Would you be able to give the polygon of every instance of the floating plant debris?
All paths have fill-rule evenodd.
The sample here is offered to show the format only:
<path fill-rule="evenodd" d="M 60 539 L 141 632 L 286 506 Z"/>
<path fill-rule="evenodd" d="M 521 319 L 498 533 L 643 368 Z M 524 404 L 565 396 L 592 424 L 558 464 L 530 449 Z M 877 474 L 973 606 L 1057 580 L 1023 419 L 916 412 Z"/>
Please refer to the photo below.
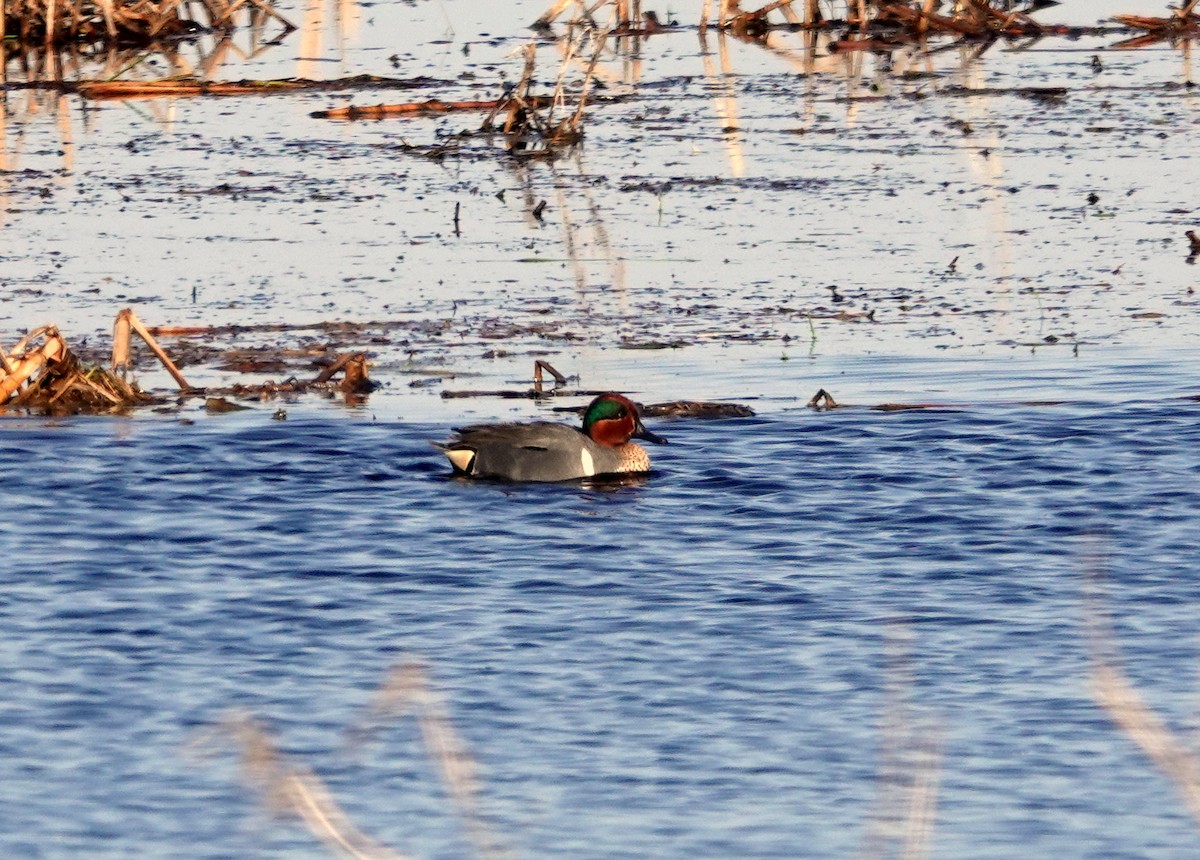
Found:
<path fill-rule="evenodd" d="M 75 43 L 151 43 L 161 40 L 185 38 L 212 31 L 228 32 L 236 28 L 243 17 L 246 24 L 270 18 L 282 28 L 276 40 L 297 28 L 266 0 L 189 0 L 188 4 L 173 0 L 5 0 L 0 18 L 0 36 L 10 35 L 25 43 L 39 42 L 48 45 Z"/>

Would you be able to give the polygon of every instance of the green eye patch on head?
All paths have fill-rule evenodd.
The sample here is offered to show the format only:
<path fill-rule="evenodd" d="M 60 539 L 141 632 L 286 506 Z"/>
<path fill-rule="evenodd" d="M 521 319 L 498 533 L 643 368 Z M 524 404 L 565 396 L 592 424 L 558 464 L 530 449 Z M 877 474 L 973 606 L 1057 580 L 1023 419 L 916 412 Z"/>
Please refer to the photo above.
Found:
<path fill-rule="evenodd" d="M 583 427 L 586 434 L 597 421 L 623 418 L 628 414 L 624 405 L 614 400 L 599 398 L 590 405 L 584 417 Z"/>

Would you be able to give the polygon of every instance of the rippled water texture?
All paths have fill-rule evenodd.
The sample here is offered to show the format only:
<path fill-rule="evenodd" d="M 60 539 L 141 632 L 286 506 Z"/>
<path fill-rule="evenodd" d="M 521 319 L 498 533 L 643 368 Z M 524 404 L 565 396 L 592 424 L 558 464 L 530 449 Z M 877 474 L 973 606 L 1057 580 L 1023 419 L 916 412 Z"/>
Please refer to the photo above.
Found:
<path fill-rule="evenodd" d="M 424 857 L 457 857 L 467 850 L 411 725 L 402 722 L 365 751 L 347 752 L 342 732 L 359 720 L 388 668 L 410 653 L 423 657 L 483 771 L 483 808 L 521 857 L 851 856 L 862 842 L 878 786 L 886 684 L 908 675 L 907 696 L 919 704 L 913 730 L 941 744 L 940 794 L 933 848 L 937 856 L 1189 856 L 1195 833 L 1172 791 L 1090 699 L 1082 625 L 1083 533 L 1094 533 L 1109 566 L 1108 600 L 1131 673 L 1174 720 L 1190 720 L 1197 625 L 1194 529 L 1200 439 L 1193 402 L 907 411 L 789 411 L 736 423 L 658 422 L 672 438 L 645 484 L 605 491 L 569 485 L 511 486 L 454 482 L 427 441 L 445 428 L 418 424 L 235 417 L 183 425 L 151 420 L 74 420 L 56 425 L 7 422 L 0 432 L 0 460 L 10 504 L 2 525 L 3 707 L 0 711 L 4 856 L 316 856 L 310 837 L 259 814 L 227 756 L 197 760 L 183 749 L 197 727 L 238 706 L 270 719 L 286 749 L 317 769 L 364 830 Z M 908 630 L 907 659 L 886 668 L 888 623 Z"/>
<path fill-rule="evenodd" d="M 227 351 L 268 347 L 288 360 L 277 378 L 311 376 L 332 335 L 312 322 L 375 322 L 336 346 L 367 350 L 379 389 L 363 404 L 307 396 L 210 416 L 196 399 L 123 418 L 0 419 L 0 858 L 281 858 L 330 856 L 294 819 L 279 818 L 240 773 L 236 743 L 201 735 L 231 711 L 259 717 L 291 762 L 314 770 L 358 827 L 424 860 L 475 856 L 411 716 L 383 719 L 367 743 L 357 733 L 391 668 L 417 657 L 480 768 L 480 809 L 515 858 L 880 857 L 873 836 L 896 848 L 906 780 L 936 782 L 930 857 L 1192 858 L 1198 830 L 1173 788 L 1092 699 L 1085 609 L 1088 575 L 1096 573 L 1127 674 L 1173 730 L 1196 728 L 1198 467 L 1195 271 L 1182 233 L 1196 226 L 1196 105 L 1190 52 L 1164 44 L 1144 51 L 1108 51 L 1119 35 L 935 51 L 837 57 L 784 33 L 754 45 L 683 29 L 604 57 L 583 146 L 558 161 L 520 161 L 476 137 L 435 160 L 420 154 L 480 121 L 456 115 L 337 125 L 309 113 L 352 102 L 491 98 L 520 72 L 528 25 L 548 4 L 444 1 L 282 5 L 305 29 L 277 45 L 246 45 L 206 67 L 214 79 L 369 74 L 433 79 L 426 89 L 93 103 L 54 89 L 28 89 L 14 60 L 0 113 L 0 345 L 52 320 L 74 345 L 104 345 L 116 310 L 131 304 L 151 326 L 284 324 L 284 331 L 229 330 L 197 343 L 216 352 L 184 369 L 196 385 L 261 380 L 220 367 Z M 434 447 L 457 423 L 563 416 L 528 400 L 440 395 L 526 387 L 533 358 L 549 359 L 584 389 L 619 389 L 646 403 L 681 398 L 748 402 L 757 418 L 646 422 L 670 438 L 647 481 L 625 486 L 515 486 L 455 482 Z M 1085 25 L 1112 13 L 1166 14 L 1163 3 L 1067 2 L 1038 16 Z M 151 78 L 182 70 L 140 54 L 103 73 Z M 822 386 L 848 408 L 818 413 L 804 404 Z M 541 42 L 539 77 L 553 81 L 559 46 Z M 142 361 L 139 379 L 152 388 L 171 384 Z M 1013 92 L 1029 86 L 1066 88 L 1062 97 Z M 908 412 L 869 409 L 887 402 L 934 406 Z"/>

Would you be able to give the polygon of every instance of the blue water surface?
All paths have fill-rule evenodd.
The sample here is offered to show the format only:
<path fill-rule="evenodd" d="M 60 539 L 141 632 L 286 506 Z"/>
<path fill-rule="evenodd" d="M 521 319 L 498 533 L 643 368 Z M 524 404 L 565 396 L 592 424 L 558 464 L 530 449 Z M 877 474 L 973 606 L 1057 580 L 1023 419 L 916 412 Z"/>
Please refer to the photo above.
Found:
<path fill-rule="evenodd" d="M 1200 592 L 1196 569 L 1200 421 L 1191 400 L 889 411 L 788 409 L 748 420 L 652 422 L 672 443 L 654 450 L 656 473 L 643 483 L 617 487 L 521 486 L 454 481 L 428 440 L 445 437 L 448 427 L 311 416 L 271 422 L 263 411 L 180 422 L 158 416 L 0 422 L 5 505 L 0 530 L 0 857 L 323 857 L 326 850 L 293 819 L 273 817 L 239 775 L 232 746 L 198 755 L 196 733 L 235 708 L 264 719 L 289 757 L 318 773 L 358 827 L 419 858 L 473 855 L 411 720 L 395 720 L 364 747 L 345 743 L 390 668 L 414 655 L 424 662 L 481 769 L 483 811 L 514 856 L 600 858 L 852 857 L 864 846 L 881 790 L 890 686 L 899 684 L 916 717 L 909 729 L 941 752 L 931 851 L 938 857 L 1192 857 L 1196 831 L 1174 791 L 1092 700 L 1082 605 L 1086 570 L 1104 568 L 1104 594 L 1130 677 L 1176 730 L 1192 727 Z M 908 634 L 898 662 L 888 641 L 897 629 Z"/>

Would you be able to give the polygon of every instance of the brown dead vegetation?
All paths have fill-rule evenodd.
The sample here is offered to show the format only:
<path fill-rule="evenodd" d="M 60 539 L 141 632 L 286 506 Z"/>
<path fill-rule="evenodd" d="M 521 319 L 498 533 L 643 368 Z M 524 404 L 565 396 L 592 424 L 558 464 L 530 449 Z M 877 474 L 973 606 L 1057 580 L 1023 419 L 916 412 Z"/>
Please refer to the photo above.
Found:
<path fill-rule="evenodd" d="M 135 364 L 133 349 L 135 335 L 177 384 L 181 398 L 204 397 L 216 402 L 225 397 L 266 401 L 280 395 L 339 392 L 350 402 L 359 402 L 377 386 L 368 376 L 368 362 L 365 352 L 337 354 L 314 377 L 219 387 L 201 388 L 190 385 L 174 361 L 158 342 L 154 334 L 211 334 L 216 330 L 205 328 L 166 328 L 151 330 L 129 308 L 118 313 L 114 325 L 110 368 L 84 361 L 67 343 L 56 326 L 48 325 L 32 330 L 9 351 L 0 350 L 0 409 L 25 409 L 57 414 L 110 412 L 165 402 L 162 396 L 146 392 L 126 377 Z"/>
<path fill-rule="evenodd" d="M 0 351 L 0 407 L 16 407 L 57 413 L 110 411 L 125 409 L 157 400 L 124 378 L 130 364 L 132 335 L 137 334 L 176 381 L 182 391 L 189 391 L 190 387 L 176 366 L 133 312 L 126 308 L 118 314 L 114 326 L 111 371 L 98 366 L 86 366 L 70 348 L 56 326 L 48 325 L 33 330 L 6 354 Z"/>
<path fill-rule="evenodd" d="M 564 56 L 560 64 L 554 91 L 551 95 L 535 95 L 532 91 L 535 80 L 537 44 L 530 44 L 523 47 L 524 67 L 520 79 L 498 98 L 489 100 L 455 101 L 432 100 L 361 107 L 349 106 L 311 113 L 313 118 L 343 120 L 376 119 L 456 112 L 488 111 L 479 130 L 480 134 L 502 133 L 507 151 L 512 154 L 528 157 L 550 156 L 579 142 L 583 136 L 584 114 L 596 65 L 607 41 L 600 37 L 592 55 L 584 66 L 582 79 L 570 97 L 567 92 L 567 76 L 578 60 L 581 40 L 572 39 L 566 43 Z M 441 157 L 447 151 L 444 143 L 425 150 L 412 146 L 430 157 Z"/>
<path fill-rule="evenodd" d="M 316 80 L 296 78 L 226 82 L 205 81 L 192 77 L 184 77 L 145 81 L 131 81 L 113 80 L 80 82 L 73 88 L 83 97 L 94 100 L 152 98 L 165 97 L 266 95 L 299 91 L 362 89 L 414 89 L 430 85 L 432 81 L 426 78 L 399 79 L 363 75 L 331 80 Z"/>
<path fill-rule="evenodd" d="M 714 0 L 704 0 L 699 23 L 702 32 L 710 26 L 746 39 L 762 39 L 773 29 L 830 29 L 851 28 L 902 31 L 911 36 L 923 36 L 930 33 L 945 33 L 973 37 L 1031 35 L 1068 29 L 1064 27 L 1047 27 L 1037 22 L 1026 11 L 1010 8 L 1015 4 L 990 0 L 846 0 L 843 18 L 827 17 L 825 9 L 817 0 L 770 0 L 751 9 L 743 9 L 739 0 L 715 0 L 716 11 L 713 17 Z M 652 13 L 643 13 L 637 0 L 604 0 L 590 4 L 577 0 L 557 0 L 534 24 L 534 28 L 545 29 L 574 10 L 574 16 L 566 19 L 569 25 L 648 35 L 667 30 Z"/>
<path fill-rule="evenodd" d="M 60 45 L 72 43 L 134 43 L 145 44 L 215 31 L 229 32 L 241 24 L 254 26 L 271 19 L 281 27 L 278 39 L 296 28 L 266 0 L 190 0 L 186 4 L 175 0 L 5 0 L 0 18 L 0 36 L 12 36 L 21 42 Z"/>
<path fill-rule="evenodd" d="M 748 41 L 762 41 L 774 30 L 827 30 L 843 34 L 835 43 L 840 50 L 884 51 L 931 36 L 943 35 L 963 39 L 987 41 L 997 39 L 1108 32 L 1117 28 L 1081 27 L 1040 23 L 1032 14 L 1058 4 L 1051 2 L 1014 3 L 1007 0 L 847 0 L 840 4 L 824 4 L 814 0 L 769 0 L 744 9 L 740 0 L 703 0 L 698 28 L 702 34 L 710 27 Z M 653 13 L 643 12 L 637 0 L 556 0 L 532 26 L 544 32 L 557 22 L 564 22 L 568 27 L 604 31 L 617 35 L 646 36 L 678 28 L 674 23 L 662 24 Z M 1113 47 L 1125 48 L 1151 44 L 1164 39 L 1193 38 L 1200 36 L 1200 16 L 1194 15 L 1195 0 L 1191 0 L 1165 18 L 1118 14 L 1112 21 L 1122 28 L 1144 31 L 1143 35 Z"/>
<path fill-rule="evenodd" d="M 92 412 L 121 410 L 155 400 L 116 374 L 95 366 L 90 367 L 83 365 L 54 325 L 38 327 L 30 332 L 5 354 L 0 351 L 0 410 L 11 408 L 30 409 L 58 414 L 86 411 Z"/>
<path fill-rule="evenodd" d="M 1133 30 L 1143 31 L 1144 34 L 1112 46 L 1117 49 L 1128 49 L 1148 46 L 1163 41 L 1173 41 L 1200 37 L 1200 16 L 1195 13 L 1198 0 L 1190 0 L 1186 4 L 1173 10 L 1173 16 L 1163 18 L 1132 15 L 1122 15 L 1114 16 L 1114 20 Z"/>

